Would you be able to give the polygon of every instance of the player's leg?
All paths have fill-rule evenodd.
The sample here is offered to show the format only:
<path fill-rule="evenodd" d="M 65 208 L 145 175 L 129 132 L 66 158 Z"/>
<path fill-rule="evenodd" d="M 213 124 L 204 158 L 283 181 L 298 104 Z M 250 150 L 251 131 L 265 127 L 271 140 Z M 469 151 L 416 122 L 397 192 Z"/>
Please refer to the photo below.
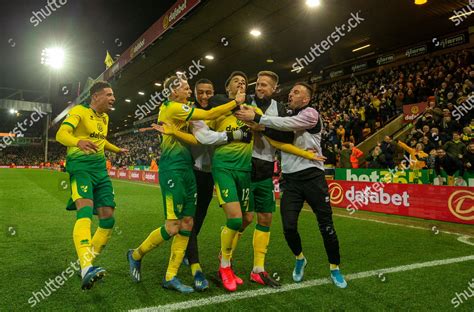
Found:
<path fill-rule="evenodd" d="M 243 233 L 248 226 L 253 222 L 255 205 L 254 201 L 253 190 L 253 186 L 254 186 L 253 182 L 251 182 L 250 189 L 248 204 L 248 208 L 244 210 L 243 211 L 242 221 L 242 225 L 241 227 L 235 236 L 232 245 L 232 254 L 235 254 L 234 253 L 243 234 Z"/>
<path fill-rule="evenodd" d="M 165 278 L 163 282 L 163 286 L 164 288 L 176 290 L 182 293 L 188 293 L 193 292 L 193 288 L 189 286 L 182 284 L 180 280 L 176 277 L 180 266 L 183 260 L 193 226 L 193 218 L 195 214 L 196 206 L 196 182 L 194 174 L 191 170 L 181 170 L 177 173 L 181 178 L 176 180 L 177 184 L 173 187 L 181 189 L 180 193 L 184 195 L 176 207 L 175 214 L 179 222 L 178 232 L 173 235 L 173 240 L 171 246 L 171 252 Z"/>
<path fill-rule="evenodd" d="M 208 208 L 213 196 L 214 182 L 211 174 L 210 173 L 194 170 L 194 172 L 196 179 L 197 192 L 196 209 L 191 234 L 185 256 L 188 260 L 192 271 L 192 275 L 195 276 L 197 272 L 202 272 L 202 270 L 199 259 L 198 244 L 197 237 L 203 224 L 205 217 L 206 217 Z"/>
<path fill-rule="evenodd" d="M 253 236 L 253 240 L 254 262 L 252 272 L 250 276 L 251 280 L 260 284 L 275 287 L 281 286 L 278 282 L 272 279 L 265 269 L 265 258 L 270 240 L 270 230 L 273 214 L 276 209 L 276 206 L 274 194 L 274 186 L 271 178 L 252 183 L 254 184 L 253 193 L 255 205 L 255 211 L 257 215 L 257 222 Z"/>
<path fill-rule="evenodd" d="M 330 200 L 327 183 L 323 171 L 321 171 L 317 176 L 306 182 L 303 186 L 306 200 L 311 207 L 317 218 L 319 229 L 323 239 L 324 245 L 330 266 L 331 277 L 335 285 L 341 288 L 345 288 L 347 284 L 339 269 L 340 259 L 339 242 L 333 222 L 332 213 L 332 209 L 330 204 Z"/>
<path fill-rule="evenodd" d="M 140 282 L 141 278 L 141 261 L 144 256 L 151 251 L 164 242 L 168 240 L 179 231 L 179 212 L 182 208 L 184 201 L 184 193 L 183 188 L 178 186 L 182 181 L 180 174 L 174 171 L 168 170 L 170 171 L 160 171 L 160 181 L 159 181 L 162 194 L 165 219 L 166 220 L 165 224 L 151 232 L 145 240 L 140 244 L 138 248 L 128 250 L 127 257 L 130 268 L 130 274 L 134 282 Z"/>
<path fill-rule="evenodd" d="M 94 202 L 99 219 L 99 225 L 92 238 L 91 244 L 96 255 L 100 254 L 108 242 L 111 236 L 115 222 L 114 214 L 115 206 L 114 194 L 111 180 L 106 171 L 95 176 L 93 181 L 94 187 L 93 191 L 94 193 Z"/>
<path fill-rule="evenodd" d="M 102 251 L 108 242 L 112 235 L 113 229 L 115 223 L 114 212 L 114 208 L 110 207 L 103 206 L 97 208 L 98 215 L 99 219 L 99 225 L 92 238 L 92 247 L 94 251 L 95 257 L 99 255 Z"/>
<path fill-rule="evenodd" d="M 235 276 L 231 266 L 232 244 L 235 236 L 242 225 L 242 212 L 237 191 L 237 187 L 234 175 L 230 170 L 213 168 L 212 172 L 215 183 L 219 203 L 224 210 L 227 219 L 226 223 L 221 232 L 221 249 L 219 275 L 225 288 L 230 291 L 235 291 L 237 287 Z"/>
<path fill-rule="evenodd" d="M 307 263 L 307 261 L 303 254 L 301 239 L 298 230 L 298 218 L 304 203 L 304 195 L 301 189 L 301 185 L 303 182 L 295 180 L 286 179 L 284 190 L 281 201 L 280 211 L 281 215 L 285 240 L 296 258 L 295 267 L 293 271 L 293 279 L 296 283 L 302 281 L 304 274 L 304 269 Z"/>
<path fill-rule="evenodd" d="M 81 286 L 82 289 L 90 289 L 94 284 L 98 280 L 104 276 L 105 270 L 99 267 L 93 267 L 92 265 L 94 257 L 94 253 L 91 242 L 91 227 L 93 211 L 93 197 L 92 180 L 89 174 L 85 172 L 70 173 L 71 181 L 71 205 L 67 208 L 75 207 L 77 211 L 77 217 L 73 231 L 73 239 L 78 257 L 81 270 L 82 283 Z"/>

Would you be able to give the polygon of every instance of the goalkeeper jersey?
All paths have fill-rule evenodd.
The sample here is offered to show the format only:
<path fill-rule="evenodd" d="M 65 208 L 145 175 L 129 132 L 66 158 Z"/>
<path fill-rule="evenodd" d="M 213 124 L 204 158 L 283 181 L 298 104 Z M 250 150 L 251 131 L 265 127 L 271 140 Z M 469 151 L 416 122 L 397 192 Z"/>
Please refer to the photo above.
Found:
<path fill-rule="evenodd" d="M 159 162 L 159 167 L 160 171 L 164 170 L 183 169 L 189 168 L 192 169 L 193 162 L 191 152 L 188 145 L 185 144 L 178 140 L 175 136 L 171 135 L 163 134 L 161 145 L 161 154 Z M 161 105 L 158 117 L 158 123 L 163 122 L 174 125 L 176 129 L 184 132 L 188 132 L 188 121 L 191 117 L 194 111 L 194 107 L 188 106 L 190 105 L 172 101 L 166 101 Z"/>
<path fill-rule="evenodd" d="M 97 152 L 93 153 L 86 153 L 76 146 L 67 146 L 67 164 L 68 168 L 81 169 L 90 171 L 99 170 L 105 170 L 106 166 L 106 160 L 104 150 L 107 142 L 108 124 L 109 118 L 106 113 L 99 114 L 86 104 L 81 104 L 72 108 L 66 118 L 61 125 L 67 125 L 73 128 L 73 133 L 74 137 L 80 140 L 89 140 L 97 146 Z"/>
<path fill-rule="evenodd" d="M 212 160 L 212 168 L 220 168 L 245 171 L 251 171 L 251 162 L 253 147 L 253 140 L 249 143 L 244 143 L 236 141 L 216 147 Z M 213 122 L 213 129 L 218 132 L 225 131 L 235 131 L 245 126 L 245 123 L 239 120 L 230 112 L 220 117 Z M 262 114 L 260 109 L 256 107 L 256 111 L 260 114 Z"/>

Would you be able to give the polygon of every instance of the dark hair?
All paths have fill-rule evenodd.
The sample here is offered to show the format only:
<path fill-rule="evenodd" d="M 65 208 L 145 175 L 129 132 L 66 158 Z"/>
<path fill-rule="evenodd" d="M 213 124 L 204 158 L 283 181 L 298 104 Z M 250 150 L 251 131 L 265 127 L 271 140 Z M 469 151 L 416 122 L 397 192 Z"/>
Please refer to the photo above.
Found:
<path fill-rule="evenodd" d="M 305 87 L 307 90 L 309 94 L 310 100 L 313 96 L 314 91 L 312 87 L 312 86 L 305 82 L 298 82 L 294 84 L 296 85 L 295 86 L 299 85 Z"/>
<path fill-rule="evenodd" d="M 225 83 L 225 84 L 226 89 L 232 78 L 236 76 L 240 76 L 244 77 L 246 86 L 247 86 L 248 82 L 248 80 L 247 76 L 244 72 L 240 71 L 233 71 L 228 78 Z"/>
<path fill-rule="evenodd" d="M 106 88 L 111 88 L 111 86 L 108 82 L 104 81 L 98 81 L 94 83 L 90 89 L 90 95 L 91 97 L 96 93 Z"/>
<path fill-rule="evenodd" d="M 213 83 L 209 79 L 203 78 L 199 79 L 195 84 L 195 87 L 200 84 L 209 84 L 213 86 L 214 87 Z"/>

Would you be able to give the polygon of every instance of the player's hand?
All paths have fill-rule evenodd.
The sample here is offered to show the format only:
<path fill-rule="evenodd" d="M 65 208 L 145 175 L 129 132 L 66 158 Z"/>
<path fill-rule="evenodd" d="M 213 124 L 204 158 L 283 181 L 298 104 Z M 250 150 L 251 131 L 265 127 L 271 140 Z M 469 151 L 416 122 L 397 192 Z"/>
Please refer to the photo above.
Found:
<path fill-rule="evenodd" d="M 312 160 L 317 161 L 325 161 L 327 158 L 324 156 L 322 156 L 318 155 L 315 149 L 308 149 L 306 150 L 312 152 L 314 156 L 313 156 Z"/>
<path fill-rule="evenodd" d="M 265 126 L 263 125 L 261 125 L 253 121 L 244 121 L 247 127 L 254 131 L 258 131 L 260 132 L 265 130 Z"/>
<path fill-rule="evenodd" d="M 237 103 L 239 105 L 245 102 L 246 96 L 245 92 L 243 91 L 239 88 L 235 97 L 235 100 Z"/>
<path fill-rule="evenodd" d="M 98 148 L 93 142 L 86 140 L 79 140 L 76 146 L 86 153 L 96 153 L 98 149 Z"/>
<path fill-rule="evenodd" d="M 239 110 L 236 112 L 235 113 L 236 118 L 243 121 L 253 121 L 255 117 L 255 110 L 249 106 L 241 105 Z"/>
<path fill-rule="evenodd" d="M 152 130 L 154 130 L 154 128 L 152 127 L 144 127 L 146 128 L 141 128 L 140 127 L 139 132 L 144 132 Z"/>
<path fill-rule="evenodd" d="M 175 133 L 176 129 L 173 125 L 166 123 L 157 124 L 153 123 L 152 126 L 152 128 L 158 131 L 163 134 L 169 135 L 173 135 Z"/>

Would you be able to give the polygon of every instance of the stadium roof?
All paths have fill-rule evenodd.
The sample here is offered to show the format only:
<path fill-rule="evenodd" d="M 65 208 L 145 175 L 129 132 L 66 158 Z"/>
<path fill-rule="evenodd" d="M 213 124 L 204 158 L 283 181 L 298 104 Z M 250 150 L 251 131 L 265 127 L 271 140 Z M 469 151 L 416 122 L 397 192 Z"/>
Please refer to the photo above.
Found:
<path fill-rule="evenodd" d="M 111 113 L 112 130 L 123 129 L 125 124 L 130 127 L 137 105 L 146 103 L 152 93 L 162 90 L 154 84 L 162 83 L 164 78 L 177 70 L 186 70 L 195 61 L 201 60 L 201 64 L 207 66 L 191 81 L 191 85 L 199 78 L 206 77 L 215 82 L 218 92 L 224 92 L 223 84 L 230 72 L 237 69 L 245 71 L 253 82 L 258 71 L 268 69 L 278 73 L 282 82 L 307 78 L 310 71 L 313 75 L 323 68 L 370 53 L 381 53 L 465 29 L 472 24 L 472 15 L 456 27 L 449 17 L 467 6 L 467 1 L 445 1 L 429 0 L 427 4 L 418 6 L 411 0 L 402 1 L 398 0 L 321 0 L 321 6 L 314 8 L 307 7 L 304 0 L 241 0 L 231 1 L 203 0 L 175 25 L 171 27 L 157 40 L 138 55 L 112 78 L 117 101 L 115 111 Z M 94 31 L 113 38 L 126 28 L 136 29 L 139 22 L 150 21 L 148 28 L 171 6 L 170 1 L 157 5 L 153 2 L 147 1 L 131 4 L 109 5 L 98 1 L 92 4 L 74 3 L 58 10 L 45 22 L 35 29 L 29 25 L 35 36 L 43 37 L 51 26 L 55 27 L 73 19 L 65 28 L 81 27 L 75 31 L 73 40 L 95 36 Z M 301 72 L 291 71 L 296 58 L 301 58 L 309 52 L 310 47 L 331 35 L 337 26 L 348 23 L 351 13 L 357 14 L 365 20 L 349 32 Z M 5 82 L 11 77 L 29 77 L 16 87 L 31 89 L 29 82 L 34 81 L 43 82 L 48 79 L 38 77 L 38 69 L 31 66 L 32 59 L 15 69 L 20 73 L 12 72 L 11 68 L 5 67 L 10 74 L 2 76 Z M 83 54 L 77 50 L 73 58 L 84 58 L 75 64 L 91 64 L 91 52 Z M 12 23 L 7 29 L 9 37 L 24 16 L 10 14 Z M 17 57 L 23 42 L 10 49 L 11 57 Z M 248 33 L 253 28 L 259 28 L 262 34 L 258 39 Z M 93 53 L 98 60 L 94 68 L 102 66 L 103 54 Z M 29 34 L 28 42 L 38 45 L 40 39 Z M 367 44 L 372 45 L 355 53 L 351 50 Z M 122 57 L 128 50 L 127 42 L 121 48 Z M 100 23 L 92 22 L 104 20 L 105 26 L 95 29 Z M 215 57 L 212 61 L 203 57 L 209 53 Z M 103 43 L 99 48 L 104 50 L 108 45 Z M 113 18 L 126 14 L 128 18 Z M 82 45 L 93 44 L 86 40 Z M 138 95 L 139 91 L 145 92 L 144 96 Z M 105 5 L 107 10 L 97 8 Z M 50 23 L 57 18 L 59 23 Z M 37 0 L 31 3 L 37 7 Z M 156 5 L 157 10 L 149 10 Z M 139 36 L 130 40 L 139 40 Z M 87 71 L 91 67 L 83 66 Z M 4 67 L 12 62 L 5 62 Z M 12 9 L 17 10 L 16 4 Z M 186 1 L 180 0 L 176 4 Z"/>
<path fill-rule="evenodd" d="M 162 83 L 164 78 L 177 70 L 183 71 L 195 61 L 200 60 L 202 65 L 207 66 L 191 81 L 191 85 L 199 78 L 210 78 L 215 84 L 219 93 L 224 91 L 224 83 L 231 70 L 241 70 L 247 73 L 250 81 L 255 80 L 257 71 L 267 69 L 279 73 L 281 82 L 306 77 L 312 72 L 372 52 L 378 53 L 409 45 L 458 30 L 449 17 L 453 15 L 453 10 L 458 10 L 467 4 L 463 1 L 429 1 L 427 5 L 419 6 L 410 1 L 386 0 L 323 1 L 320 7 L 310 9 L 305 5 L 305 1 L 283 0 L 267 1 L 262 0 L 244 1 L 229 1 L 209 0 L 202 2 L 178 24 L 152 46 L 145 50 L 144 55 L 135 59 L 132 64 L 127 65 L 121 74 L 116 76 L 114 83 L 117 109 L 111 115 L 114 131 L 119 127 L 121 131 L 125 123 L 129 128 L 138 104 L 142 105 L 149 100 L 152 93 L 161 90 L 155 83 Z M 296 57 L 300 58 L 307 54 L 310 47 L 331 35 L 337 26 L 348 23 L 351 13 L 365 19 L 354 29 L 348 33 L 300 73 L 291 72 Z M 262 34 L 258 39 L 248 33 L 253 28 L 258 28 Z M 369 43 L 370 47 L 357 52 L 351 50 Z M 213 54 L 214 60 L 208 60 L 203 57 L 207 54 Z M 460 26 L 465 28 L 472 22 L 472 18 Z M 139 91 L 143 91 L 146 95 L 138 95 Z M 267 59 L 272 59 L 274 63 L 268 63 Z M 130 99 L 130 104 L 124 99 Z"/>

